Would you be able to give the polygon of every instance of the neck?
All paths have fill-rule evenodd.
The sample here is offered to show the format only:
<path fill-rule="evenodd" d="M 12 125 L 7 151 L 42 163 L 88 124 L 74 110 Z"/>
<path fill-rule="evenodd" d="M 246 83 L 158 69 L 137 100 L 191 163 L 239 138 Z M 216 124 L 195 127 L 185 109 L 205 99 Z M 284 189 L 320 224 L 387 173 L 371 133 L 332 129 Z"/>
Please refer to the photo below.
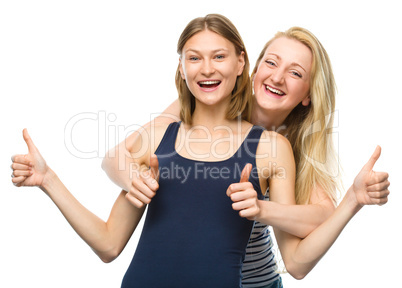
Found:
<path fill-rule="evenodd" d="M 211 130 L 218 126 L 226 125 L 230 125 L 231 121 L 226 119 L 226 115 L 227 111 L 228 103 L 222 103 L 215 105 L 206 105 L 196 100 L 196 104 L 194 112 L 192 116 L 192 126 L 201 125 Z"/>
<path fill-rule="evenodd" d="M 268 130 L 273 131 L 281 130 L 281 126 L 285 120 L 288 115 L 288 114 L 284 115 L 283 111 L 279 111 L 267 110 L 262 108 L 256 103 L 254 103 L 252 113 L 251 121 L 254 125 L 258 125 L 263 127 Z"/>

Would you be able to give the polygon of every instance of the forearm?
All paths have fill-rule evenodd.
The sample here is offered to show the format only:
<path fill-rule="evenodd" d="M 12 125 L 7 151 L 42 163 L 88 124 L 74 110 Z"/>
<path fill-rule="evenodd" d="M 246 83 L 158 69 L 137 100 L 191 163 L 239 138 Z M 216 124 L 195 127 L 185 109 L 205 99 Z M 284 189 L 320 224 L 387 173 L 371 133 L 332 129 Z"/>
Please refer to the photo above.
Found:
<path fill-rule="evenodd" d="M 333 214 L 322 224 L 312 232 L 303 240 L 294 238 L 278 233 L 282 237 L 288 238 L 291 249 L 287 249 L 287 254 L 283 255 L 286 266 L 289 272 L 296 278 L 300 279 L 309 273 L 330 248 L 336 240 L 346 225 L 361 208 L 354 205 L 350 199 L 350 193 L 348 192 Z"/>
<path fill-rule="evenodd" d="M 115 255 L 115 246 L 111 240 L 112 239 L 106 222 L 102 220 L 83 206 L 67 189 L 54 172 L 50 170 L 49 174 L 41 188 L 51 199 L 55 204 L 72 227 L 77 233 L 94 251 L 103 261 L 108 262 L 112 260 L 110 255 Z"/>
<path fill-rule="evenodd" d="M 335 207 L 330 203 L 329 205 L 321 204 L 299 205 L 289 205 L 281 204 L 271 201 L 260 200 L 261 214 L 257 221 L 271 226 L 300 238 L 304 238 L 308 235 L 331 215 Z"/>
<path fill-rule="evenodd" d="M 131 156 L 129 152 L 125 147 L 125 145 L 120 144 L 111 150 L 107 152 L 102 162 L 102 168 L 106 173 L 111 180 L 118 186 L 124 190 L 129 191 L 131 187 L 132 177 L 132 172 L 134 171 L 135 167 L 134 159 Z"/>

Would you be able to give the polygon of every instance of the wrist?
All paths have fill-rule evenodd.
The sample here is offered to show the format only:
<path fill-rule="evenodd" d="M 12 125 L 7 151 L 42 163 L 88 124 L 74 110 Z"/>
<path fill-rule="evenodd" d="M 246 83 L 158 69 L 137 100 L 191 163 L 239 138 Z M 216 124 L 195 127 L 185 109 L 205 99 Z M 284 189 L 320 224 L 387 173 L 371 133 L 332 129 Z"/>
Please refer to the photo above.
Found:
<path fill-rule="evenodd" d="M 269 218 L 269 213 L 270 209 L 269 205 L 272 203 L 270 201 L 260 200 L 258 200 L 259 212 L 255 217 L 255 220 L 261 223 L 263 223 L 267 225 L 269 225 L 269 223 L 267 223 Z"/>
<path fill-rule="evenodd" d="M 40 187 L 46 194 L 50 194 L 48 192 L 54 184 L 57 178 L 57 176 L 56 174 L 52 169 L 48 168 L 48 170 L 44 176 L 42 183 L 40 186 Z"/>
<path fill-rule="evenodd" d="M 348 189 L 348 190 L 344 197 L 342 202 L 343 202 L 352 213 L 355 214 L 364 206 L 360 204 L 359 204 L 357 200 L 353 185 Z"/>

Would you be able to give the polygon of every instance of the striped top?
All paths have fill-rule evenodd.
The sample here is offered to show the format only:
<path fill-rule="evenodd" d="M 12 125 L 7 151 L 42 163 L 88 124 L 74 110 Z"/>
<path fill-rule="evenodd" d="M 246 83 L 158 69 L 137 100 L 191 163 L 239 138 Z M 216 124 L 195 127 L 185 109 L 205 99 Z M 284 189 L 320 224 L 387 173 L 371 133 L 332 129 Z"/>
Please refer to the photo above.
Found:
<path fill-rule="evenodd" d="M 251 288 L 264 287 L 277 280 L 280 276 L 277 271 L 277 264 L 272 249 L 273 245 L 269 229 L 269 226 L 256 221 L 249 240 L 246 251 L 246 255 L 243 263 L 242 272 L 243 277 L 242 282 L 244 288 Z M 268 188 L 265 196 L 265 200 L 269 201 L 269 188 Z"/>

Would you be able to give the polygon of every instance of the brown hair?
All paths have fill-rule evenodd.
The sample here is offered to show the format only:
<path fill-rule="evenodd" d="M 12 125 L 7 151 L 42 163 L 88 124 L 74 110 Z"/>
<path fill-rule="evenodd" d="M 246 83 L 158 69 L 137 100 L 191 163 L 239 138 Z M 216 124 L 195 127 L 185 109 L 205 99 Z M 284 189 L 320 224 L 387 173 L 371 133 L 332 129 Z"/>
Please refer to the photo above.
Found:
<path fill-rule="evenodd" d="M 232 92 L 231 100 L 228 109 L 226 117 L 230 120 L 237 118 L 241 113 L 242 119 L 250 120 L 252 93 L 249 72 L 250 64 L 244 43 L 239 33 L 230 20 L 223 16 L 218 14 L 210 14 L 203 17 L 193 19 L 186 27 L 183 31 L 179 39 L 177 46 L 177 51 L 181 58 L 183 46 L 191 37 L 198 33 L 207 29 L 218 34 L 231 42 L 234 45 L 237 56 L 244 52 L 244 59 L 245 63 L 242 74 L 237 77 L 235 86 Z M 192 115 L 195 109 L 195 98 L 187 87 L 185 80 L 181 77 L 180 70 L 180 66 L 178 66 L 175 79 L 181 108 L 180 111 L 180 118 L 185 123 L 192 124 Z"/>

